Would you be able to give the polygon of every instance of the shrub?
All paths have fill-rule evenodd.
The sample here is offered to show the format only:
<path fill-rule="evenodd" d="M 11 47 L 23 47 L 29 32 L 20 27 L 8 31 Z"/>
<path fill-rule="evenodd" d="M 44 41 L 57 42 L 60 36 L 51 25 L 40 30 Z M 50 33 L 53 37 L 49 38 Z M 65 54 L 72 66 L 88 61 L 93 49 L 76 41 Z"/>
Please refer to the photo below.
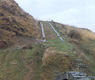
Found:
<path fill-rule="evenodd" d="M 68 36 L 73 39 L 76 39 L 81 40 L 81 36 L 79 32 L 74 30 L 73 30 L 69 32 Z"/>

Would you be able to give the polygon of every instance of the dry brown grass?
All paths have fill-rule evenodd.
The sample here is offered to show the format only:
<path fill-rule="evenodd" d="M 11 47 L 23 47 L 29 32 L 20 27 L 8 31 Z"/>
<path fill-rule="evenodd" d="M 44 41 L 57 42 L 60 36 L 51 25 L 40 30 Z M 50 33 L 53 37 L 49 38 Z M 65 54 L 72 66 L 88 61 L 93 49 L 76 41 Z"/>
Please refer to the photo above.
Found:
<path fill-rule="evenodd" d="M 74 26 L 65 25 L 65 24 L 56 23 L 56 26 L 59 30 L 61 32 L 64 34 L 68 35 L 72 30 L 75 31 L 81 35 L 82 39 L 86 40 L 86 39 L 90 38 L 89 39 L 95 40 L 95 33 L 94 33 L 87 29 L 74 27 Z"/>
<path fill-rule="evenodd" d="M 95 70 L 94 69 L 95 65 L 94 61 L 95 62 L 94 58 L 95 60 L 95 33 L 94 33 L 87 29 L 74 27 L 73 26 L 65 25 L 58 23 L 56 23 L 56 26 L 60 33 L 61 32 L 69 41 L 70 43 L 71 41 L 72 45 L 74 45 L 76 49 L 76 52 L 78 49 L 78 53 L 81 55 L 81 51 L 84 55 L 81 56 L 82 59 L 83 57 L 84 62 L 86 62 L 86 64 L 89 64 L 88 67 L 89 65 L 88 69 L 88 73 L 90 73 L 91 75 L 91 73 L 95 74 Z M 88 59 L 88 61 L 85 60 L 83 56 L 86 56 Z M 70 36 L 74 35 L 73 36 L 73 37 Z M 73 30 L 73 34 L 72 32 Z"/>
<path fill-rule="evenodd" d="M 54 80 L 56 77 L 56 72 L 58 72 L 59 73 L 65 71 L 63 72 L 68 71 L 69 71 L 71 67 L 70 61 L 70 57 L 64 53 L 62 52 L 56 51 L 56 49 L 52 48 L 48 48 L 45 52 L 43 57 L 42 60 L 43 65 L 42 63 L 43 73 L 42 71 L 43 80 Z"/>
<path fill-rule="evenodd" d="M 0 29 L 2 29 L 2 31 L 6 31 L 7 33 L 4 34 L 11 33 L 8 35 L 15 34 L 17 35 L 15 36 L 26 36 L 38 38 L 39 36 L 38 32 L 39 34 L 39 29 L 37 25 L 37 21 L 35 20 L 34 19 L 32 16 L 22 10 L 14 0 L 0 0 Z M 5 35 L 4 37 L 6 37 Z"/>

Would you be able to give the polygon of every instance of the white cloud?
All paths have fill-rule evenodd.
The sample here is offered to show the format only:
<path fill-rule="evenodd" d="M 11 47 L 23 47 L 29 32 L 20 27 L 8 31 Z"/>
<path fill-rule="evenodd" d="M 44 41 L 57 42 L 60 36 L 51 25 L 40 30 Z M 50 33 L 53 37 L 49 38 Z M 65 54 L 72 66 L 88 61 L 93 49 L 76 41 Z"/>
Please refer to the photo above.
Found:
<path fill-rule="evenodd" d="M 44 20 L 54 19 L 55 21 L 63 23 L 77 26 L 87 28 L 89 28 L 95 32 L 94 24 L 95 24 L 95 0 L 80 0 L 82 1 L 78 0 L 16 0 L 20 5 L 23 9 L 31 14 L 36 18 Z"/>

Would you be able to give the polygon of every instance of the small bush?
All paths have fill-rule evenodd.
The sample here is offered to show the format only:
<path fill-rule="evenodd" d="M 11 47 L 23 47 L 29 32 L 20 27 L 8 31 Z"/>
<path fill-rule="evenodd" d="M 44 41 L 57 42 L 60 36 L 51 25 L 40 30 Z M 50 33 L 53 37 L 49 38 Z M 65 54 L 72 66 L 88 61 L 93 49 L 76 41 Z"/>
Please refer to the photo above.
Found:
<path fill-rule="evenodd" d="M 76 39 L 81 40 L 81 36 L 79 32 L 74 30 L 73 30 L 69 32 L 68 36 L 73 39 Z"/>

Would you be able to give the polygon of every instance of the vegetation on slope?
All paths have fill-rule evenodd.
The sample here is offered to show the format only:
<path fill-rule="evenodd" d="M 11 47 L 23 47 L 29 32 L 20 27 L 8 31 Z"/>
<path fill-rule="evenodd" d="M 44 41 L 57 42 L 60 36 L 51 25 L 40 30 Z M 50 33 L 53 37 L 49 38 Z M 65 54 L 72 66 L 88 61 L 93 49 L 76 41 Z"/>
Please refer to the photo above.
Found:
<path fill-rule="evenodd" d="M 61 34 L 63 34 L 66 38 L 67 36 L 67 40 L 68 39 L 71 44 L 72 42 L 72 45 L 74 45 L 76 50 L 77 50 L 78 55 L 76 56 L 82 57 L 80 58 L 84 58 L 83 59 L 86 63 L 88 66 L 88 73 L 94 75 L 95 74 L 95 70 L 94 69 L 95 65 L 94 60 L 95 62 L 94 57 L 95 59 L 95 53 L 94 55 L 95 51 L 95 43 L 94 45 L 95 39 L 95 33 L 94 33 L 87 29 L 81 28 L 77 28 L 70 26 L 57 23 L 55 23 L 55 26 Z"/>
<path fill-rule="evenodd" d="M 34 38 L 38 38 L 39 36 L 39 28 L 38 28 L 36 20 L 34 20 L 34 18 L 30 15 L 22 10 L 14 0 L 0 0 L 0 32 L 3 32 L 2 37 L 0 35 L 0 40 L 3 41 L 3 40 L 7 43 L 11 43 L 9 42 L 14 41 L 13 37 L 16 36 L 14 37 L 21 36 L 28 36 Z M 6 36 L 7 34 L 8 36 L 8 37 Z M 18 41 L 16 40 L 15 40 L 16 42 Z"/>
<path fill-rule="evenodd" d="M 32 49 L 20 49 L 16 48 L 11 50 L 12 49 L 5 49 L 7 50 L 3 49 L 5 50 L 0 50 L 0 80 L 32 80 L 30 79 L 37 80 L 41 80 L 41 75 L 40 77 L 41 73 L 41 69 L 42 59 L 44 49 L 42 45 L 40 44 L 33 44 L 31 48 Z"/>
<path fill-rule="evenodd" d="M 52 47 L 50 48 L 49 48 L 46 50 L 42 59 L 43 64 L 42 65 L 42 69 L 43 69 L 42 73 L 43 75 L 42 76 L 43 80 L 55 80 L 56 79 L 56 75 L 64 71 L 65 73 L 65 71 L 69 71 L 71 68 L 70 60 L 71 60 L 69 56 L 68 56 L 64 53 L 60 51 L 60 52 L 56 50 Z"/>
<path fill-rule="evenodd" d="M 42 59 L 42 76 L 43 80 L 54 80 L 56 77 L 56 75 L 62 72 L 74 70 L 76 71 L 77 70 L 75 66 L 77 65 L 77 62 L 75 63 L 76 58 L 77 54 L 77 52 L 74 47 L 68 40 L 69 39 L 65 38 L 65 36 L 63 37 L 63 35 L 56 29 L 57 30 L 64 39 L 64 42 L 63 42 L 59 39 L 54 31 L 53 31 L 48 22 L 46 22 L 42 21 L 43 25 L 44 23 L 44 28 L 46 36 L 46 40 L 48 40 L 43 44 L 47 46 L 48 46 L 48 47 L 45 52 Z"/>
<path fill-rule="evenodd" d="M 4 48 L 1 50 L 0 51 L 0 80 L 33 80 L 51 80 L 55 79 L 57 74 L 61 72 L 69 71 L 73 70 L 78 71 L 76 65 L 78 65 L 76 59 L 81 59 L 83 60 L 82 63 L 87 65 L 88 67 L 86 71 L 90 74 L 92 73 L 95 74 L 95 69 L 93 69 L 95 66 L 94 60 L 95 56 L 95 43 L 94 45 L 95 39 L 95 34 L 90 31 L 85 29 L 81 29 L 66 25 L 64 25 L 57 23 L 52 23 L 55 28 L 62 37 L 64 37 L 64 42 L 60 41 L 53 30 L 51 29 L 49 24 L 47 23 L 49 22 L 43 22 L 42 20 L 42 23 L 44 23 L 45 32 L 46 34 L 46 38 L 47 42 L 42 44 L 38 43 L 41 42 L 38 40 L 37 42 L 36 37 L 37 39 L 40 35 L 41 31 L 38 31 L 40 26 L 38 28 L 37 23 L 33 18 L 33 17 L 26 13 L 12 0 L 0 0 L 0 48 Z M 9 48 L 3 49 L 9 45 L 14 44 L 12 43 L 16 43 L 16 45 L 15 47 L 13 46 Z M 44 47 L 49 47 L 45 50 L 45 48 Z"/>
<path fill-rule="evenodd" d="M 38 34 L 39 32 L 39 28 L 37 24 L 37 23 L 32 16 L 22 10 L 14 0 L 0 0 L 0 80 L 32 80 L 41 80 L 41 70 L 42 58 L 44 49 L 42 44 L 38 43 L 40 42 L 35 39 L 39 38 L 40 35 Z"/>

